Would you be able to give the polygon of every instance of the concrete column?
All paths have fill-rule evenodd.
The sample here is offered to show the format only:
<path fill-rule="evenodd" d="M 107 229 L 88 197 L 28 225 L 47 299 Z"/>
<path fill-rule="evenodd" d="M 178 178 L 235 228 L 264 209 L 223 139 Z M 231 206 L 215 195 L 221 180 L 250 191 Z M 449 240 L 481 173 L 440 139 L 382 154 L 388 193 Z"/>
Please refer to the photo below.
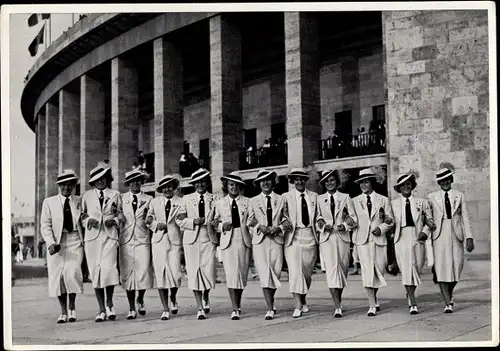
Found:
<path fill-rule="evenodd" d="M 79 172 L 81 193 L 91 188 L 88 184 L 89 175 L 91 170 L 96 167 L 98 162 L 108 159 L 109 151 L 105 142 L 104 122 L 106 117 L 105 114 L 105 101 L 106 97 L 103 84 L 87 75 L 82 75 L 80 82 L 81 90 L 80 99 L 80 165 Z"/>
<path fill-rule="evenodd" d="M 220 177 L 224 174 L 239 169 L 239 151 L 243 144 L 242 98 L 241 38 L 239 29 L 223 15 L 210 18 L 210 59 L 211 93 L 211 163 L 212 179 L 214 186 L 214 193 L 220 192 Z"/>
<path fill-rule="evenodd" d="M 285 70 L 286 100 L 288 148 L 288 163 L 290 167 L 306 167 L 312 165 L 313 161 L 318 160 L 318 149 L 317 142 L 321 137 L 320 89 L 319 76 L 318 31 L 318 24 L 313 14 L 294 12 L 285 12 L 284 16 L 285 28 Z"/>
<path fill-rule="evenodd" d="M 114 180 L 112 187 L 118 190 L 123 191 L 127 190 L 124 185 L 125 173 L 130 170 L 134 161 L 138 154 L 138 85 L 137 70 L 121 57 L 117 57 L 111 61 L 111 164 Z"/>
<path fill-rule="evenodd" d="M 179 162 L 183 149 L 184 132 L 183 109 L 183 71 L 182 52 L 172 43 L 163 38 L 159 38 L 154 41 L 154 142 L 155 164 L 155 180 L 157 181 L 166 174 L 179 173 Z"/>
<path fill-rule="evenodd" d="M 56 195 L 58 192 L 58 188 L 55 183 L 57 179 L 59 164 L 59 136 L 58 132 L 59 126 L 59 107 L 48 101 L 45 106 L 46 110 L 45 148 L 45 197 Z"/>
<path fill-rule="evenodd" d="M 59 92 L 59 164 L 58 169 L 60 173 L 64 169 L 72 169 L 76 172 L 79 172 L 80 162 L 80 100 L 79 96 L 62 88 Z"/>
<path fill-rule="evenodd" d="M 38 243 L 41 237 L 40 234 L 40 219 L 42 204 L 45 197 L 45 127 L 45 110 L 43 110 L 38 114 L 35 132 L 36 134 L 36 162 L 35 173 L 36 180 L 35 203 L 35 244 L 34 251 L 36 252 L 35 257 L 38 257 Z"/>

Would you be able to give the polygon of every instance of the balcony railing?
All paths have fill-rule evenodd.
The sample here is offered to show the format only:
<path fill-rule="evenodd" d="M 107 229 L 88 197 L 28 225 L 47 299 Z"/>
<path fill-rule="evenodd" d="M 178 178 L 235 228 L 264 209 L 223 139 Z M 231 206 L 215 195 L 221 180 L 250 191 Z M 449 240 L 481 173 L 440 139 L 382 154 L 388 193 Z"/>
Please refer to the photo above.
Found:
<path fill-rule="evenodd" d="M 240 169 L 250 169 L 255 168 L 282 165 L 288 163 L 287 144 L 282 142 L 281 144 L 273 145 L 269 147 L 264 147 L 254 150 L 244 150 L 240 151 Z"/>
<path fill-rule="evenodd" d="M 200 168 L 204 168 L 208 170 L 211 170 L 211 157 L 209 156 L 203 156 L 198 159 L 194 157 L 193 159 L 188 158 L 187 157 L 185 161 L 180 161 L 179 164 L 179 171 L 182 177 L 187 178 L 185 177 L 190 177 L 192 173 Z"/>
<path fill-rule="evenodd" d="M 358 134 L 356 135 L 347 135 L 330 137 L 319 141 L 319 159 L 321 160 L 341 158 L 377 154 L 386 152 L 386 148 L 385 131 L 377 131 L 375 132 Z"/>

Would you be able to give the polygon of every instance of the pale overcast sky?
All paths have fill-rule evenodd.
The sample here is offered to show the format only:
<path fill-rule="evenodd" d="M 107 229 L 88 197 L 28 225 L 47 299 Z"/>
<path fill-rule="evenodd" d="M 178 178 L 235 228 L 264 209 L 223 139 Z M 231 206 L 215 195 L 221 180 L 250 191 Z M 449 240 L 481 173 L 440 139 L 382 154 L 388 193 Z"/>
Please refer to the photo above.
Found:
<path fill-rule="evenodd" d="M 32 27 L 28 26 L 27 21 L 29 14 L 10 15 L 10 121 L 11 143 L 11 212 L 15 215 L 34 216 L 35 190 L 35 135 L 27 125 L 21 115 L 20 100 L 24 85 L 23 81 L 29 70 L 45 49 L 45 44 L 40 45 L 36 57 L 31 57 L 28 49 L 29 45 L 41 28 L 42 24 Z M 53 42 L 72 25 L 72 14 L 52 14 L 51 38 Z M 75 15 L 75 22 L 79 16 Z"/>

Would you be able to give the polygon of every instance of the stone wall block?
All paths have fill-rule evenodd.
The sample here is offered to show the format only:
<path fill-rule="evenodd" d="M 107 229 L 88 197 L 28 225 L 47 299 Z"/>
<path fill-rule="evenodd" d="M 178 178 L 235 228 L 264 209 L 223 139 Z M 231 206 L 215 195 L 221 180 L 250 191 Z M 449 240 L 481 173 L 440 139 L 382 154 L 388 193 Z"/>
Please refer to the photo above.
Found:
<path fill-rule="evenodd" d="M 478 96 L 462 96 L 458 97 L 452 98 L 452 115 L 454 116 L 461 115 L 465 115 L 471 113 L 478 113 Z"/>
<path fill-rule="evenodd" d="M 439 52 L 437 45 L 426 45 L 428 46 L 424 46 L 413 48 L 412 53 L 413 60 L 417 61 L 421 60 L 425 60 L 432 59 L 436 58 Z"/>

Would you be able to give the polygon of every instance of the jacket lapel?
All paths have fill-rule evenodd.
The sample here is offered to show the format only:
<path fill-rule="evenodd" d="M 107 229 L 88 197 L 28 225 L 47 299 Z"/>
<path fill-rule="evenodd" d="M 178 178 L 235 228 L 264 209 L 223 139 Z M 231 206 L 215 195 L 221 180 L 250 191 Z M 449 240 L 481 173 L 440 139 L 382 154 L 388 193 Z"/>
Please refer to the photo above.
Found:
<path fill-rule="evenodd" d="M 57 230 L 57 234 L 55 233 L 53 234 L 60 235 L 62 232 L 64 219 L 63 206 L 59 197 L 59 195 L 58 194 L 55 198 L 54 196 L 53 207 L 52 205 L 54 212 L 52 215 L 56 221 L 52 221 L 58 226 L 55 228 Z"/>
<path fill-rule="evenodd" d="M 411 206 L 412 216 L 413 217 L 415 224 L 418 220 L 421 212 L 422 201 L 419 199 L 415 199 L 415 206 Z"/>
<path fill-rule="evenodd" d="M 314 193 L 308 190 L 306 190 L 306 193 L 309 197 L 311 205 L 309 209 L 309 216 L 311 223 L 314 216 L 316 205 L 317 198 L 314 195 L 313 197 Z"/>
<path fill-rule="evenodd" d="M 290 195 L 288 199 L 289 209 L 289 215 L 292 220 L 296 223 L 297 222 L 296 201 L 295 194 L 293 191 L 288 194 Z"/>
<path fill-rule="evenodd" d="M 371 219 L 373 219 L 376 213 L 378 213 L 382 201 L 382 197 L 380 197 L 377 193 L 373 192 L 373 202 L 374 206 L 372 208 L 371 215 Z"/>
<path fill-rule="evenodd" d="M 346 197 L 341 197 L 338 193 L 339 199 L 335 205 L 335 211 L 334 218 L 336 218 L 342 208 L 343 208 L 346 201 Z M 334 196 L 334 200 L 335 202 L 335 198 Z"/>
<path fill-rule="evenodd" d="M 262 202 L 262 200 L 260 196 L 257 199 L 257 204 L 259 209 L 262 211 L 263 215 L 267 218 L 267 212 L 265 206 Z M 271 194 L 271 204 L 273 201 L 273 197 Z M 274 212 L 275 212 L 273 208 L 273 218 L 274 216 Z"/>
<path fill-rule="evenodd" d="M 454 196 L 452 196 L 453 201 L 452 206 L 452 216 L 458 208 L 458 207 L 461 202 L 461 194 L 457 192 L 454 192 Z"/>
<path fill-rule="evenodd" d="M 73 220 L 74 223 L 78 223 L 79 218 L 80 204 L 80 199 L 73 195 L 71 195 L 71 199 L 70 204 Z"/>
<path fill-rule="evenodd" d="M 435 201 L 438 205 L 440 208 L 443 213 L 444 211 L 444 205 L 442 201 L 443 201 L 441 196 L 441 192 L 439 191 L 435 193 L 434 197 Z"/>

